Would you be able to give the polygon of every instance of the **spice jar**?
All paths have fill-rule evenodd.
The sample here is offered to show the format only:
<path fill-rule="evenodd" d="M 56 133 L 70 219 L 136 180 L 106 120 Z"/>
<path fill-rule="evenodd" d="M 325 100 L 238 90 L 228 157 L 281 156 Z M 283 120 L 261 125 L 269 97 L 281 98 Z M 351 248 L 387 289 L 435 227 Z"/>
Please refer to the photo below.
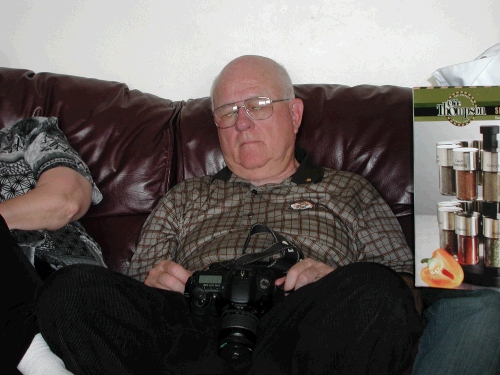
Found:
<path fill-rule="evenodd" d="M 449 254 L 454 256 L 456 260 L 458 256 L 457 236 L 455 232 L 455 217 L 454 219 L 456 213 L 462 212 L 462 208 L 457 206 L 447 206 L 438 208 L 438 212 L 437 217 L 438 217 L 439 237 L 440 242 L 439 247 L 446 250 Z"/>
<path fill-rule="evenodd" d="M 478 149 L 478 157 L 476 163 L 476 169 L 477 185 L 482 187 L 483 181 L 482 171 L 481 167 L 482 163 L 481 160 L 481 156 L 482 156 L 480 151 L 483 150 L 483 140 L 474 140 L 472 143 L 472 147 Z"/>
<path fill-rule="evenodd" d="M 441 195 L 450 196 L 456 195 L 456 180 L 455 171 L 453 167 L 453 149 L 460 147 L 456 144 L 438 144 L 436 147 L 436 161 L 439 168 L 439 190 Z"/>
<path fill-rule="evenodd" d="M 497 152 L 498 144 L 497 134 L 499 133 L 500 129 L 499 125 L 484 125 L 480 127 L 480 132 L 482 135 L 482 141 L 479 149 L 486 152 Z M 483 185 L 484 173 L 484 167 L 487 163 L 491 163 L 493 161 L 489 160 L 483 161 L 484 152 L 480 152 L 478 156 L 478 162 L 481 167 L 479 169 L 480 171 L 478 176 L 481 180 L 480 184 Z M 489 174 L 488 178 L 492 179 L 495 177 Z M 493 186 L 491 184 L 488 190 Z M 477 147 L 474 144 L 473 147 Z"/>
<path fill-rule="evenodd" d="M 456 213 L 454 217 L 455 223 L 455 232 L 457 235 L 457 259 L 460 264 L 467 265 L 473 265 L 479 263 L 479 222 L 480 214 L 476 212 L 469 213 L 465 213 Z"/>
<path fill-rule="evenodd" d="M 499 133 L 500 127 L 496 125 L 483 125 L 485 126 L 480 126 L 480 132 L 483 136 L 483 149 L 489 151 L 490 151 L 497 148 L 498 147 L 498 143 L 497 134 Z"/>
<path fill-rule="evenodd" d="M 463 147 L 453 149 L 453 167 L 456 173 L 456 195 L 459 200 L 475 200 L 477 197 L 477 190 L 476 167 L 478 149 L 476 148 Z"/>
<path fill-rule="evenodd" d="M 479 221 L 479 235 L 478 235 L 480 242 L 480 244 L 483 244 L 484 237 L 483 234 L 483 222 L 482 218 L 488 210 L 487 206 L 488 204 L 481 198 L 483 197 L 477 197 L 479 198 L 474 201 L 473 202 L 473 211 L 478 213 L 480 214 Z M 498 203 L 489 203 L 489 205 L 495 205 Z"/>
<path fill-rule="evenodd" d="M 491 151 L 482 150 L 481 153 L 481 164 L 483 179 L 483 200 L 489 202 L 500 202 L 500 178 L 499 157 L 499 153 L 498 149 L 495 149 Z"/>
<path fill-rule="evenodd" d="M 493 267 L 500 268 L 500 221 L 498 216 L 493 217 L 483 217 L 484 250 L 484 263 L 486 267 Z"/>

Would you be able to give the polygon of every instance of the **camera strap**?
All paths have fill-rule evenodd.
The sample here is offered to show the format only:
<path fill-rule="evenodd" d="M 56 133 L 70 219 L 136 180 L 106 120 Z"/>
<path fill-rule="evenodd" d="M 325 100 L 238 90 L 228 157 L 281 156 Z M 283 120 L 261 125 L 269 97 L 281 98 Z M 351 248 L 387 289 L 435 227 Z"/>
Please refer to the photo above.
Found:
<path fill-rule="evenodd" d="M 282 272 L 287 272 L 289 268 L 304 258 L 304 256 L 301 250 L 283 236 L 273 230 L 266 225 L 261 223 L 253 224 L 247 237 L 243 248 L 242 255 L 234 259 L 224 261 L 219 264 L 226 266 L 241 266 L 258 263 L 271 257 L 271 261 L 264 263 L 260 263 L 258 264 L 266 268 L 272 268 Z M 272 235 L 274 243 L 262 251 L 257 253 L 246 253 L 250 240 L 252 236 L 261 233 L 267 233 Z"/>

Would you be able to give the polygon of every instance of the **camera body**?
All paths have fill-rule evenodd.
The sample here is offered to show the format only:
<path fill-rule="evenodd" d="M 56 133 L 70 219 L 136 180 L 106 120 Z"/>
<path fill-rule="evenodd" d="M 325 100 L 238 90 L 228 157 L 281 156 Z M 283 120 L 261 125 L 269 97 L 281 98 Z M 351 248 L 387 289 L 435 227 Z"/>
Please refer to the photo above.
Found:
<path fill-rule="evenodd" d="M 253 265 L 222 266 L 216 263 L 210 266 L 208 270 L 196 271 L 187 281 L 184 295 L 189 301 L 190 311 L 197 315 L 222 316 L 222 325 L 219 334 L 219 355 L 229 361 L 234 361 L 249 357 L 255 345 L 257 327 L 261 316 L 272 307 L 276 288 L 274 284 L 275 280 L 274 270 L 253 264 Z"/>

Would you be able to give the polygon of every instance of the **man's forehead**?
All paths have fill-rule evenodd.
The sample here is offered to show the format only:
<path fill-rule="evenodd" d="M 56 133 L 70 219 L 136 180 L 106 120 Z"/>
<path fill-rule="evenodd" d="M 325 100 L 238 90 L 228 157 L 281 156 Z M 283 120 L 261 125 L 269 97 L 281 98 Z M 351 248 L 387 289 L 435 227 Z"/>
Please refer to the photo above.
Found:
<path fill-rule="evenodd" d="M 277 87 L 278 85 L 271 80 L 259 79 L 245 79 L 239 80 L 220 81 L 214 93 L 214 105 L 219 106 L 235 103 L 254 97 L 267 97 L 274 98 L 277 94 Z"/>

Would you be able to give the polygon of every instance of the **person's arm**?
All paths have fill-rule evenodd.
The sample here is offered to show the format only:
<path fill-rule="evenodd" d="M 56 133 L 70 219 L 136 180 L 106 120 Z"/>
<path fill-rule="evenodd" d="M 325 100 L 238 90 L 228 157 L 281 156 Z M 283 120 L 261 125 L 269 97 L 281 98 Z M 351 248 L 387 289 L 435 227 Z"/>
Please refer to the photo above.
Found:
<path fill-rule="evenodd" d="M 0 212 L 10 229 L 33 230 L 41 229 L 54 230 L 61 228 L 67 224 L 80 218 L 86 213 L 91 203 L 92 195 L 92 185 L 82 174 L 68 167 L 56 167 L 43 172 L 38 179 L 36 187 L 24 195 L 10 199 L 0 203 Z"/>
<path fill-rule="evenodd" d="M 182 194 L 177 193 L 179 184 L 164 195 L 147 219 L 142 228 L 138 244 L 131 261 L 127 274 L 132 277 L 140 281 L 145 282 L 146 278 L 149 278 L 147 285 L 152 286 L 161 287 L 157 284 L 164 283 L 159 279 L 163 278 L 164 265 L 163 261 L 173 261 L 179 244 L 179 224 L 180 220 L 176 214 L 179 209 L 185 205 L 179 202 L 186 202 Z M 164 289 L 177 289 L 166 286 Z M 158 280 L 152 282 L 152 278 Z"/>

